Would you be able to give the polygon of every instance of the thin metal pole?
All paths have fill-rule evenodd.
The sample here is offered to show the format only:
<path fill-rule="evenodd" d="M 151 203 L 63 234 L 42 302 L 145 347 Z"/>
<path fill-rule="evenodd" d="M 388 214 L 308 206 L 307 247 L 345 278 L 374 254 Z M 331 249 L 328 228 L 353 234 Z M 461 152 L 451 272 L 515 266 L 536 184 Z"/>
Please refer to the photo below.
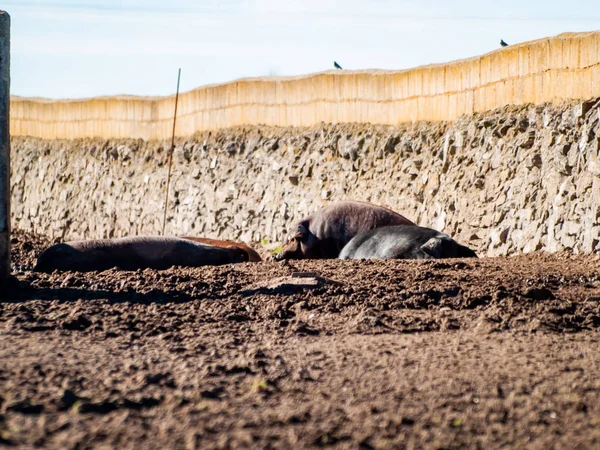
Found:
<path fill-rule="evenodd" d="M 178 73 L 177 88 L 176 93 L 174 115 L 173 122 L 172 139 L 171 146 L 168 158 L 168 174 L 164 207 L 164 213 L 162 231 L 162 235 L 164 235 L 165 231 L 167 212 L 169 193 L 170 182 L 172 165 L 172 161 L 174 149 L 175 130 L 176 124 L 177 111 L 180 80 L 181 69 L 180 67 Z"/>
<path fill-rule="evenodd" d="M 10 119 L 9 115 L 10 105 L 10 16 L 4 11 L 0 10 L 0 283 L 6 281 L 10 275 L 11 270 L 10 261 Z"/>

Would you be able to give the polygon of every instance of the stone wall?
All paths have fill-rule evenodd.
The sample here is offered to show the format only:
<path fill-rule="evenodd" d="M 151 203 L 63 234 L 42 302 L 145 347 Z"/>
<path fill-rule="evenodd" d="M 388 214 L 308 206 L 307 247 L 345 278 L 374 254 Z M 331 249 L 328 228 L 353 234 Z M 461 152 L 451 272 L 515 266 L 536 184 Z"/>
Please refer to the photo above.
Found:
<path fill-rule="evenodd" d="M 277 77 L 244 79 L 225 84 L 205 86 L 180 95 L 177 128 L 177 136 L 188 137 L 201 130 L 213 130 L 243 125 L 313 126 L 319 123 L 361 123 L 394 124 L 424 120 L 432 121 L 453 120 L 463 115 L 511 105 L 600 97 L 600 31 L 586 33 L 567 33 L 554 37 L 514 45 L 469 59 L 399 71 L 364 70 L 360 71 L 338 70 L 296 77 Z M 174 97 L 132 97 L 120 96 L 73 100 L 51 100 L 13 97 L 11 104 L 11 135 L 47 138 L 87 138 L 91 137 L 165 139 L 171 136 Z"/>
<path fill-rule="evenodd" d="M 510 107 L 465 117 L 456 121 L 393 126 L 346 124 L 302 128 L 244 127 L 196 134 L 193 138 L 178 140 L 174 155 L 170 202 L 166 233 L 238 239 L 249 242 L 278 242 L 291 223 L 331 201 L 345 199 L 362 200 L 388 206 L 423 225 L 441 229 L 484 254 L 495 255 L 542 250 L 557 251 L 565 248 L 580 252 L 600 251 L 600 101 L 537 106 Z M 85 139 L 69 141 L 14 137 L 12 143 L 13 226 L 62 238 L 100 238 L 136 234 L 159 234 L 162 227 L 163 205 L 167 171 L 167 141 Z"/>

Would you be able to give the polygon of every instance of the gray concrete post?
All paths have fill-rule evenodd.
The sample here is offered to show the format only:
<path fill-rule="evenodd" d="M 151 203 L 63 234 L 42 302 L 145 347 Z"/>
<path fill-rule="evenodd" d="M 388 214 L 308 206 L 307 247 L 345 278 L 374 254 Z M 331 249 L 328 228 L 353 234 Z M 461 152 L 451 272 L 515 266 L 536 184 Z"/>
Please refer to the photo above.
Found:
<path fill-rule="evenodd" d="M 4 11 L 0 11 L 0 284 L 9 277 L 11 271 L 10 260 L 10 136 L 9 119 L 10 97 L 10 16 Z"/>

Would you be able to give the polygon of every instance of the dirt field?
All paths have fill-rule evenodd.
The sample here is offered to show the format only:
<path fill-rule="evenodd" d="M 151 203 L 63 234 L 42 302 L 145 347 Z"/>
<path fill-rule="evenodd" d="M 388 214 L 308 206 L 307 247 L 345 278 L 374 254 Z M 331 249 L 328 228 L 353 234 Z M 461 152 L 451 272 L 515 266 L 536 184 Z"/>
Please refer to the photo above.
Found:
<path fill-rule="evenodd" d="M 48 242 L 40 237 L 16 231 L 13 242 L 18 281 L 0 293 L 0 445 L 53 448 L 290 448 L 294 447 L 381 448 L 598 448 L 600 444 L 600 260 L 599 256 L 543 255 L 459 261 L 354 261 L 272 262 L 194 269 L 171 269 L 166 271 L 36 274 L 29 271 L 36 255 Z M 316 280 L 289 277 L 295 271 L 316 272 Z"/>

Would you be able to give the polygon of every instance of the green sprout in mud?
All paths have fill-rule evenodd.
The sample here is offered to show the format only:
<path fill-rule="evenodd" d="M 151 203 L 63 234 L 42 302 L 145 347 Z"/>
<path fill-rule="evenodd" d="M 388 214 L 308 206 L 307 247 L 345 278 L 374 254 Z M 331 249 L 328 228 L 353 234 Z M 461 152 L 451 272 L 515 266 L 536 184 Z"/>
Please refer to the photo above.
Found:
<path fill-rule="evenodd" d="M 329 438 L 329 434 L 327 433 L 323 433 L 319 438 L 319 442 L 324 445 L 328 444 L 330 439 Z"/>
<path fill-rule="evenodd" d="M 12 443 L 12 439 L 11 441 L 12 436 L 10 432 L 7 430 L 0 430 L 0 444 L 1 444 L 11 445 Z"/>
<path fill-rule="evenodd" d="M 456 428 L 461 427 L 463 426 L 464 422 L 462 419 L 458 418 L 453 418 L 451 421 L 451 426 Z"/>
<path fill-rule="evenodd" d="M 278 245 L 277 247 L 271 250 L 270 251 L 271 254 L 276 255 L 282 251 L 283 250 L 283 246 L 282 245 Z M 269 242 L 267 238 L 265 237 L 263 237 L 260 241 L 261 246 L 265 247 L 269 245 Z"/>
<path fill-rule="evenodd" d="M 79 414 L 82 412 L 80 410 L 83 403 L 81 401 L 77 400 L 72 406 L 71 409 L 74 413 Z"/>
<path fill-rule="evenodd" d="M 261 379 L 254 382 L 252 388 L 253 386 L 253 390 L 257 392 L 261 392 L 266 390 L 268 386 L 266 380 Z"/>
<path fill-rule="evenodd" d="M 283 246 L 279 245 L 279 246 L 272 250 L 271 252 L 273 255 L 277 255 L 278 253 L 282 252 L 283 248 Z"/>

